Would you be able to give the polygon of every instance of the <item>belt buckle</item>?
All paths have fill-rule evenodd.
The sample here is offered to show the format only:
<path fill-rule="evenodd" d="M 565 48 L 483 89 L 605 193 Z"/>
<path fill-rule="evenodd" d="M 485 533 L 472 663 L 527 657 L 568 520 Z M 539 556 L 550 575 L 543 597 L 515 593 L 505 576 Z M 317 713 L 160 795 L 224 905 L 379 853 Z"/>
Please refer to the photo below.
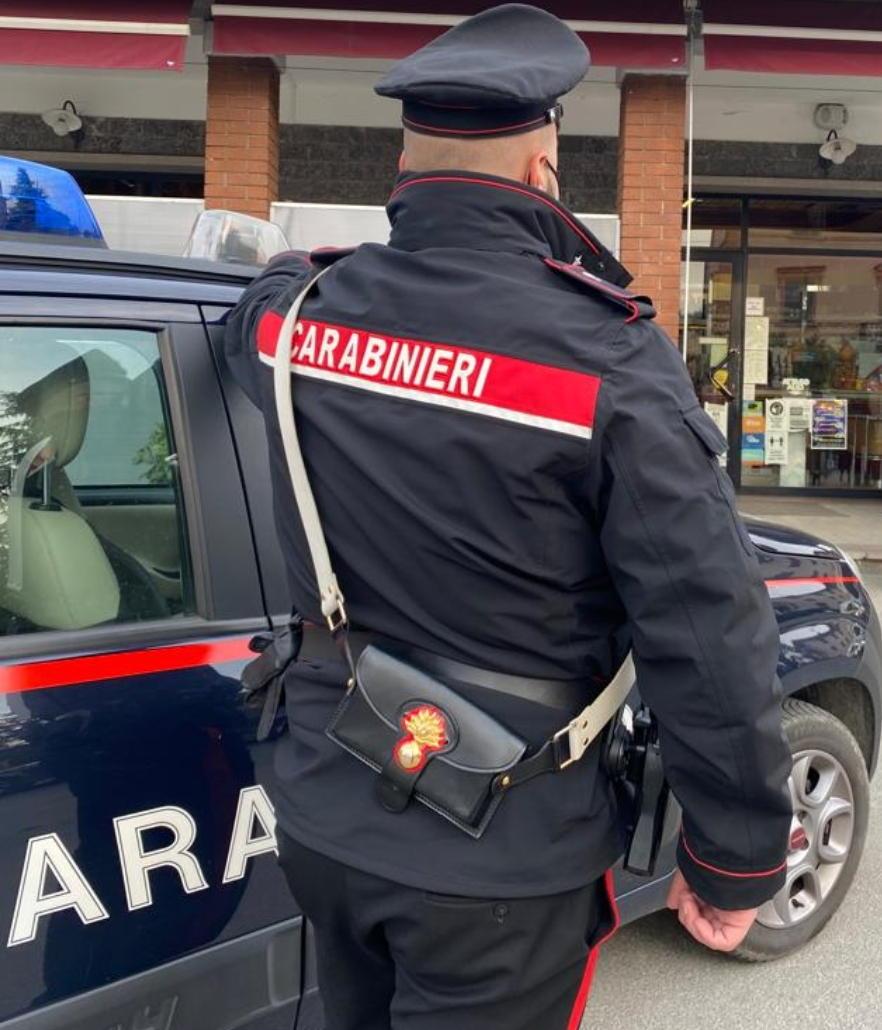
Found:
<path fill-rule="evenodd" d="M 561 771 L 581 760 L 590 745 L 592 738 L 591 734 L 587 732 L 587 723 L 583 720 L 576 718 L 556 733 L 552 739 L 555 752 L 558 757 L 558 770 Z M 561 747 L 559 742 L 566 737 L 568 755 L 566 759 L 561 760 Z"/>
<path fill-rule="evenodd" d="M 552 737 L 553 746 L 557 760 L 557 767 L 560 772 L 579 760 L 574 755 L 572 748 L 572 739 L 571 734 L 572 724 L 568 724 L 556 733 Z M 562 748 L 560 742 L 565 738 L 567 742 L 567 749 L 568 757 L 563 760 L 562 753 Z"/>
<path fill-rule="evenodd" d="M 338 632 L 345 628 L 348 622 L 348 617 L 343 602 L 339 600 L 337 606 L 325 616 L 326 624 L 332 637 L 335 637 Z"/>

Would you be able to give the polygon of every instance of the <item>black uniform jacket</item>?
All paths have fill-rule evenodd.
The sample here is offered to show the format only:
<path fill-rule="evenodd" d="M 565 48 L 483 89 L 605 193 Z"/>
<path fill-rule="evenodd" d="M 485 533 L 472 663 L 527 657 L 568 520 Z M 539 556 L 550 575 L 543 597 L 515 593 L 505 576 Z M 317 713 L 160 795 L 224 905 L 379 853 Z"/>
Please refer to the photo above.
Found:
<path fill-rule="evenodd" d="M 628 638 L 633 641 L 641 693 L 660 719 L 667 776 L 685 812 L 679 859 L 686 876 L 707 901 L 739 909 L 767 900 L 781 885 L 790 816 L 788 761 L 776 684 L 777 627 L 758 565 L 718 459 L 726 442 L 698 403 L 679 352 L 653 322 L 650 303 L 623 290 L 628 275 L 563 206 L 523 184 L 472 173 L 445 171 L 402 175 L 390 199 L 391 244 L 312 254 L 312 264 L 335 263 L 305 302 L 298 330 L 294 387 L 301 443 L 352 624 L 490 670 L 584 682 L 586 703 L 612 675 Z M 375 801 L 372 772 L 325 738 L 322 732 L 340 696 L 341 667 L 300 666 L 287 692 L 290 730 L 277 751 L 278 815 L 287 832 L 319 851 L 391 879 L 446 892 L 485 895 L 553 893 L 599 877 L 622 850 L 612 791 L 599 767 L 599 748 L 562 774 L 539 777 L 507 796 L 482 840 L 473 841 L 418 804 L 391 815 Z M 321 622 L 314 575 L 287 477 L 275 421 L 271 367 L 279 326 L 310 268 L 303 255 L 281 255 L 249 288 L 227 323 L 227 356 L 238 382 L 266 414 L 280 534 L 296 608 L 308 619 Z M 494 694 L 478 702 L 537 744 L 560 726 L 562 713 Z"/>

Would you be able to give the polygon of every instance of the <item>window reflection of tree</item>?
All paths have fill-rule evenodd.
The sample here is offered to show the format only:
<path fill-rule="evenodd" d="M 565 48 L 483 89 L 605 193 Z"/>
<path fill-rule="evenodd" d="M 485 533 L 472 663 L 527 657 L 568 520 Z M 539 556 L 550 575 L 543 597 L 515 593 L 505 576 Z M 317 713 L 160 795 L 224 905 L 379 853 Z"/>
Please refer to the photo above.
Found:
<path fill-rule="evenodd" d="M 78 229 L 65 213 L 52 204 L 48 194 L 43 187 L 33 181 L 25 168 L 19 168 L 14 182 L 0 209 L 0 230 L 25 233 L 48 232 L 75 234 Z"/>
<path fill-rule="evenodd" d="M 91 401 L 88 426 L 81 450 L 68 467 L 67 472 L 74 485 L 91 487 L 130 486 L 144 484 L 169 486 L 172 481 L 166 461 L 170 450 L 163 419 L 158 360 L 138 370 L 133 363 L 134 354 L 126 353 L 124 345 L 115 343 L 112 353 L 105 347 L 94 347 L 81 354 L 89 370 L 91 386 Z"/>

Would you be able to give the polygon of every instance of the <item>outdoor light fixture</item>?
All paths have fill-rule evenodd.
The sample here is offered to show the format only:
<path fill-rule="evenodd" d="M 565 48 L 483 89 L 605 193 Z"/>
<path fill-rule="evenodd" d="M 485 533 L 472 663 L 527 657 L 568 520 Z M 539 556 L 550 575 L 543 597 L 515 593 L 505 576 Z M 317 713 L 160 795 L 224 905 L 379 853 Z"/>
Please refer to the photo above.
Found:
<path fill-rule="evenodd" d="M 841 165 L 856 151 L 857 145 L 853 140 L 844 137 L 840 138 L 836 130 L 831 128 L 826 140 L 818 150 L 821 158 L 836 165 Z"/>
<path fill-rule="evenodd" d="M 72 100 L 65 100 L 61 107 L 48 110 L 42 114 L 42 119 L 59 137 L 70 136 L 75 145 L 79 145 L 84 135 L 83 123 Z"/>

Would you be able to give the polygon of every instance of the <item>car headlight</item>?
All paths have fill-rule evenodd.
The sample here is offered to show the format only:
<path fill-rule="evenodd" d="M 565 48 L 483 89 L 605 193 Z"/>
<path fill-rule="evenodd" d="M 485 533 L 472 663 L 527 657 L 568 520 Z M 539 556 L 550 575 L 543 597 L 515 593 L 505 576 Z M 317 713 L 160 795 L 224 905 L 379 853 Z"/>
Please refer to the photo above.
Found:
<path fill-rule="evenodd" d="M 851 572 L 861 584 L 864 584 L 863 575 L 859 566 L 855 559 L 847 552 L 841 548 L 837 548 L 841 559 L 845 562 Z"/>

